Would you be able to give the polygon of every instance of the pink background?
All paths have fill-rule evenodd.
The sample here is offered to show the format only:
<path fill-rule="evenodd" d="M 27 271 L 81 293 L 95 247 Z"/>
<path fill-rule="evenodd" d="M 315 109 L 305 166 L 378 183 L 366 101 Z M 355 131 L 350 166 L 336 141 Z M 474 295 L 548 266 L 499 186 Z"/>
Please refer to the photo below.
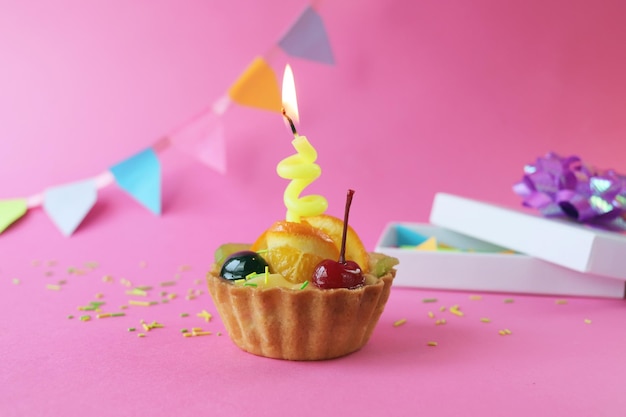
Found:
<path fill-rule="evenodd" d="M 85 322 L 65 318 L 100 292 L 111 308 L 126 301 L 120 278 L 151 286 L 173 278 L 181 264 L 190 265 L 175 289 L 182 296 L 206 272 L 217 244 L 229 241 L 250 241 L 283 213 L 282 194 L 285 184 L 273 171 L 277 161 L 292 153 L 289 134 L 278 114 L 233 105 L 223 117 L 228 143 L 228 175 L 222 176 L 173 149 L 162 154 L 164 215 L 157 219 L 113 185 L 101 191 L 96 206 L 72 238 L 64 238 L 40 209 L 34 210 L 0 237 L 0 414 L 5 415 L 273 415 L 273 410 L 304 415 L 348 414 L 441 415 L 619 415 L 626 405 L 621 387 L 626 371 L 622 356 L 626 341 L 622 301 L 573 299 L 561 306 L 549 297 L 515 297 L 515 304 L 503 304 L 504 295 L 487 295 L 472 302 L 465 293 L 395 289 L 371 342 L 361 352 L 340 360 L 318 363 L 288 363 L 244 355 L 224 337 L 182 338 L 178 329 L 199 325 L 213 331 L 223 330 L 218 317 L 205 324 L 195 314 L 203 309 L 216 313 L 209 297 L 129 310 L 126 317 Z M 365 1 L 319 2 L 337 63 L 334 67 L 293 58 L 302 122 L 299 129 L 317 148 L 324 175 L 309 189 L 329 198 L 331 214 L 341 215 L 346 188 L 357 189 L 350 220 L 370 250 L 388 221 L 426 221 L 434 192 L 443 191 L 512 206 L 520 204 L 510 186 L 520 178 L 523 165 L 549 151 L 581 155 L 587 162 L 624 172 L 626 71 L 624 4 L 619 1 Z M 26 2 L 2 0 L 0 4 L 0 198 L 26 197 L 52 186 L 93 176 L 142 149 L 223 95 L 255 56 L 267 53 L 304 8 L 306 1 L 158 1 Z M 468 313 L 462 319 L 447 315 L 448 326 L 435 326 L 425 313 L 434 308 L 459 304 Z M 143 319 L 165 323 L 142 340 L 125 330 Z M 100 268 L 83 276 L 68 275 L 67 268 L 96 260 Z M 44 287 L 63 278 L 67 283 L 59 293 Z M 422 297 L 439 297 L 437 305 L 421 304 Z M 511 336 L 498 336 L 498 328 L 512 328 Z M 105 273 L 115 277 L 112 285 L 101 282 Z M 391 323 L 405 317 L 408 324 L 395 328 Z M 485 315 L 494 320 L 489 326 L 478 321 Z M 425 346 L 430 339 L 440 342 L 436 348 Z"/>

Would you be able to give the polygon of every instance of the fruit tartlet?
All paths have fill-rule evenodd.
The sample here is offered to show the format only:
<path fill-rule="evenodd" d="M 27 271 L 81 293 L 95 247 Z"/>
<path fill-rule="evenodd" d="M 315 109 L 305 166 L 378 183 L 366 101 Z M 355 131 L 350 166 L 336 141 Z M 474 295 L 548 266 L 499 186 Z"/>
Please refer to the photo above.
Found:
<path fill-rule="evenodd" d="M 208 287 L 214 303 L 232 341 L 243 350 L 260 356 L 290 360 L 324 360 L 343 356 L 361 349 L 369 340 L 388 299 L 398 259 L 381 254 L 367 252 L 357 234 L 347 223 L 349 207 L 353 192 L 349 190 L 344 220 L 324 214 L 303 218 L 300 222 L 278 221 L 261 234 L 253 244 L 224 244 L 216 250 L 215 261 L 207 277 Z"/>

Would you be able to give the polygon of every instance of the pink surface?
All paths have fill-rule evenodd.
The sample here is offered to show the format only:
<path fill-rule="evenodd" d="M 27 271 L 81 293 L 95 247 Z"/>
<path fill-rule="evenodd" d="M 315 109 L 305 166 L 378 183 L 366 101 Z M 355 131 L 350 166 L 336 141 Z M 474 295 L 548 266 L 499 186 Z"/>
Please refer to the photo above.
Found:
<path fill-rule="evenodd" d="M 284 213 L 281 194 L 286 183 L 274 174 L 275 163 L 292 152 L 286 127 L 276 114 L 233 106 L 224 117 L 229 172 L 224 177 L 173 149 L 163 153 L 163 217 L 155 217 L 113 185 L 100 192 L 97 204 L 71 239 L 62 236 L 40 208 L 34 210 L 0 237 L 0 415 L 260 415 L 279 414 L 416 415 L 620 415 L 626 405 L 620 384 L 626 375 L 623 353 L 626 336 L 620 329 L 626 313 L 622 301 L 574 299 L 561 306 L 553 298 L 514 296 L 514 304 L 504 304 L 505 295 L 486 295 L 473 301 L 464 293 L 395 289 L 371 342 L 360 352 L 339 360 L 315 363 L 292 363 L 260 358 L 238 351 L 226 336 L 182 338 L 179 328 L 200 326 L 215 332 L 223 330 L 218 316 L 207 324 L 195 315 L 204 309 L 216 313 L 207 294 L 189 302 L 182 296 L 205 274 L 216 246 L 224 241 L 250 241 Z M 348 1 L 319 4 L 338 64 L 334 67 L 293 59 L 302 121 L 301 128 L 319 152 L 324 175 L 310 188 L 330 199 L 330 213 L 340 215 L 346 188 L 356 189 L 351 220 L 370 250 L 388 220 L 426 221 L 434 192 L 443 191 L 514 206 L 520 201 L 509 188 L 521 175 L 522 165 L 548 151 L 582 155 L 589 162 L 623 171 L 626 51 L 621 47 L 626 31 L 621 19 L 626 8 L 621 2 L 543 1 L 406 2 Z M 94 176 L 139 150 L 219 98 L 255 56 L 267 52 L 307 4 L 266 0 L 255 2 L 75 2 L 59 1 L 36 7 L 25 2 L 4 1 L 0 19 L 0 199 L 32 195 L 50 186 Z M 167 304 L 127 309 L 127 316 L 83 322 L 66 317 L 101 292 L 107 308 L 115 309 L 128 300 L 120 279 L 151 286 L 173 279 L 181 265 L 191 265 L 172 288 L 180 297 Z M 142 319 L 164 323 L 142 339 L 125 330 Z M 100 267 L 84 275 L 69 275 L 66 269 L 94 261 Z M 435 310 L 458 303 L 467 315 L 458 317 Z M 438 327 L 426 315 L 432 309 L 449 323 Z M 68 281 L 59 292 L 45 287 L 60 280 Z M 437 304 L 422 304 L 424 297 L 438 297 Z M 394 320 L 408 318 L 405 326 L 393 327 Z M 105 273 L 115 278 L 113 284 L 101 281 Z M 499 336 L 501 328 L 510 328 L 514 334 Z"/>

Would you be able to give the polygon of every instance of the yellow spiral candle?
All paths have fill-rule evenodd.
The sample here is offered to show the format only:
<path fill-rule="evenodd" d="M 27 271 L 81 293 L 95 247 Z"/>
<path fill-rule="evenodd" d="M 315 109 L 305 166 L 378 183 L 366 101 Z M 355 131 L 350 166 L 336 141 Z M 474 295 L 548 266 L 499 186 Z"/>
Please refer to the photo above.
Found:
<path fill-rule="evenodd" d="M 328 206 L 327 199 L 320 195 L 310 195 L 302 197 L 300 196 L 303 190 L 321 175 L 321 169 L 319 165 L 315 163 L 317 156 L 317 151 L 309 142 L 305 136 L 300 136 L 294 132 L 294 137 L 292 144 L 297 153 L 286 158 L 279 162 L 277 166 L 277 172 L 280 177 L 291 180 L 284 192 L 284 203 L 287 209 L 286 220 L 288 221 L 299 222 L 302 217 L 319 215 L 325 212 Z"/>

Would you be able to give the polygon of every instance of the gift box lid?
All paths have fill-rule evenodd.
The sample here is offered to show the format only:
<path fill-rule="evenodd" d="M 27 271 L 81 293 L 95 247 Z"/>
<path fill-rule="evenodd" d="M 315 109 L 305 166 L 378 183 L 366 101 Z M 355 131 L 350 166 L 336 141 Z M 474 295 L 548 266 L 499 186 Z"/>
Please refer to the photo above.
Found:
<path fill-rule="evenodd" d="M 530 214 L 484 202 L 444 193 L 438 193 L 435 197 L 430 216 L 430 222 L 435 225 L 542 259 L 577 271 L 626 280 L 626 237 L 623 233 L 601 230 L 570 221 Z"/>

